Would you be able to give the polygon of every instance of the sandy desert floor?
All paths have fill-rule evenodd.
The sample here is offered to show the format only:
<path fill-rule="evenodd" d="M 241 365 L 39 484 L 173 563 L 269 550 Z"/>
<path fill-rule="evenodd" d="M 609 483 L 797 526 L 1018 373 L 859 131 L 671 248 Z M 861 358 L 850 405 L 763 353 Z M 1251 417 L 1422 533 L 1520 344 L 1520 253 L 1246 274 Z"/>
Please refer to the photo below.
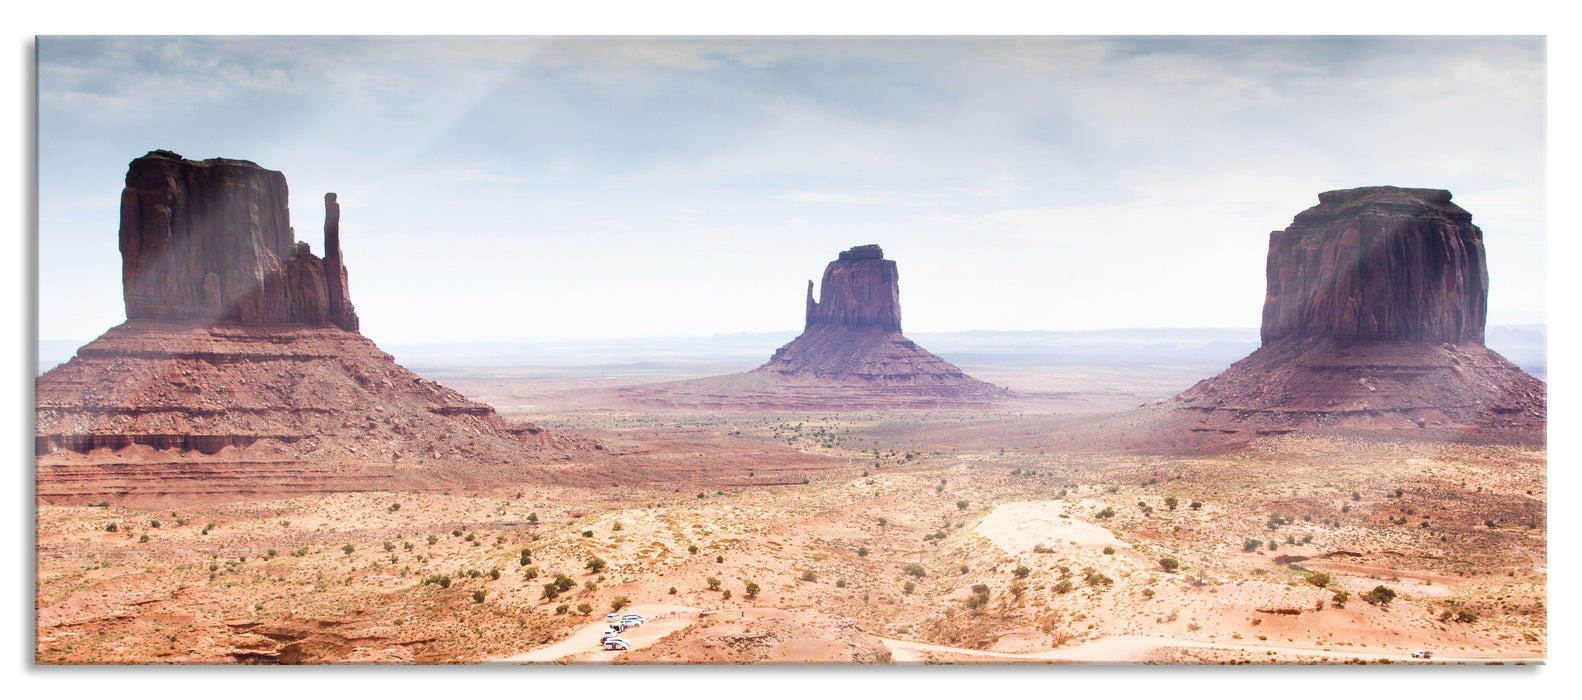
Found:
<path fill-rule="evenodd" d="M 416 663 L 845 663 L 1543 664 L 1547 651 L 1546 453 L 1524 448 L 1293 436 L 1266 438 L 1233 453 L 1191 456 L 1052 452 L 1007 436 L 1006 425 L 1047 425 L 1048 414 L 1031 411 L 768 415 L 681 414 L 599 407 L 514 415 L 598 439 L 618 455 L 587 470 L 588 478 L 445 492 L 363 491 L 214 504 L 40 505 L 37 510 L 36 661 L 43 664 Z M 596 644 L 604 614 L 617 608 L 662 617 L 625 633 L 633 649 L 606 653 Z"/>

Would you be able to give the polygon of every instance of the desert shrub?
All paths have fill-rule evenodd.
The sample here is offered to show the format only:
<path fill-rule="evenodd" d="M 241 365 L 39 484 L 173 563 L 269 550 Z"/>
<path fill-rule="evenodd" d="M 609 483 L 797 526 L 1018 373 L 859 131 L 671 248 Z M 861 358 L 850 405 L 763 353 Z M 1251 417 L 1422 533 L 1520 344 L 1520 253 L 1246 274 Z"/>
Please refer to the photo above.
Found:
<path fill-rule="evenodd" d="M 438 540 L 438 536 L 434 534 L 429 534 L 426 539 L 427 544 L 431 545 L 436 544 Z"/>
<path fill-rule="evenodd" d="M 1484 522 L 1485 526 L 1491 529 L 1496 528 L 1496 522 L 1492 519 L 1486 519 Z"/>
<path fill-rule="evenodd" d="M 392 503 L 388 508 L 388 512 L 393 512 L 398 511 L 401 507 L 399 503 Z"/>
<path fill-rule="evenodd" d="M 535 523 L 536 524 L 539 520 L 539 518 L 535 511 L 526 515 L 526 520 L 531 523 Z"/>
<path fill-rule="evenodd" d="M 1278 543 L 1272 540 L 1267 543 L 1268 550 L 1272 551 L 1276 551 L 1278 548 Z"/>
<path fill-rule="evenodd" d="M 500 569 L 496 567 L 491 569 L 488 574 L 491 579 L 496 580 L 500 579 L 501 573 Z"/>
<path fill-rule="evenodd" d="M 1031 569 L 1024 565 L 1019 565 L 1012 572 L 1015 577 L 1019 579 L 1021 578 L 1025 578 L 1031 573 Z"/>
<path fill-rule="evenodd" d="M 732 598 L 732 593 L 730 589 L 725 589 L 722 593 L 722 600 L 728 600 Z"/>
<path fill-rule="evenodd" d="M 480 570 L 476 568 L 472 568 L 467 570 L 465 574 L 468 578 L 480 578 L 483 574 Z"/>
<path fill-rule="evenodd" d="M 1306 575 L 1306 581 L 1310 584 L 1322 588 L 1326 587 L 1331 582 L 1331 578 L 1327 573 L 1317 572 L 1313 572 Z"/>
<path fill-rule="evenodd" d="M 696 554 L 699 550 L 696 545 L 688 545 L 688 552 L 691 554 Z"/>
<path fill-rule="evenodd" d="M 969 506 L 969 501 L 965 500 L 959 500 L 955 503 L 959 510 L 964 510 Z"/>
<path fill-rule="evenodd" d="M 531 564 L 531 550 L 528 548 L 522 548 L 520 552 L 519 564 L 523 566 Z"/>
<path fill-rule="evenodd" d="M 352 543 L 347 543 L 340 548 L 349 558 L 354 551 L 355 551 L 355 547 Z"/>
<path fill-rule="evenodd" d="M 1015 599 L 1021 599 L 1027 590 L 1027 583 L 1019 581 L 1012 584 L 1009 589 L 1010 592 Z"/>
<path fill-rule="evenodd" d="M 721 582 L 718 578 L 712 577 L 708 577 L 706 580 L 708 590 L 715 591 L 719 591 Z"/>
<path fill-rule="evenodd" d="M 1193 500 L 1189 506 L 1190 509 L 1195 510 L 1200 510 L 1204 505 L 1202 502 Z"/>
<path fill-rule="evenodd" d="M 149 520 L 149 527 L 158 529 L 160 526 L 160 521 L 156 519 L 157 520 Z"/>
<path fill-rule="evenodd" d="M 914 592 L 916 587 L 914 582 L 908 581 L 903 586 L 903 592 L 906 594 L 910 594 Z"/>
<path fill-rule="evenodd" d="M 980 583 L 978 584 L 974 584 L 971 589 L 975 593 L 983 593 L 987 594 L 990 590 L 989 586 L 985 584 Z"/>
<path fill-rule="evenodd" d="M 118 532 L 119 528 L 116 523 L 111 523 L 106 526 L 105 530 L 108 532 Z"/>
<path fill-rule="evenodd" d="M 1035 545 L 1033 549 L 1034 553 L 1053 553 L 1054 549 L 1046 544 L 1041 543 Z"/>
<path fill-rule="evenodd" d="M 601 572 L 608 564 L 601 558 L 597 557 L 593 557 L 586 562 L 586 568 L 595 573 Z"/>
<path fill-rule="evenodd" d="M 716 558 L 716 562 L 721 564 L 725 561 L 723 557 L 723 555 L 717 555 Z"/>
<path fill-rule="evenodd" d="M 583 582 L 583 586 L 586 591 L 591 592 L 595 591 L 597 587 L 596 581 L 592 579 L 588 579 Z"/>
<path fill-rule="evenodd" d="M 1073 585 L 1070 579 L 1062 579 L 1055 584 L 1052 588 L 1057 594 L 1065 594 L 1072 590 Z"/>
<path fill-rule="evenodd" d="M 1264 543 L 1260 540 L 1252 538 L 1245 538 L 1243 544 L 1243 551 L 1248 552 L 1256 551 Z"/>
<path fill-rule="evenodd" d="M 1165 572 L 1174 572 L 1180 565 L 1176 559 L 1168 557 L 1159 559 L 1159 563 Z"/>
<path fill-rule="evenodd" d="M 564 574 L 557 574 L 553 583 L 559 591 L 563 592 L 575 587 L 576 583 L 572 578 Z"/>
<path fill-rule="evenodd" d="M 524 569 L 523 574 L 524 580 L 531 580 L 537 578 L 538 574 L 538 568 L 531 566 Z"/>
<path fill-rule="evenodd" d="M 756 598 L 757 594 L 762 589 L 759 585 L 750 581 L 745 584 L 746 597 L 750 599 Z"/>
<path fill-rule="evenodd" d="M 1179 499 L 1173 496 L 1169 496 L 1164 499 L 1164 502 L 1168 509 L 1172 511 L 1176 510 L 1179 503 Z"/>
<path fill-rule="evenodd" d="M 624 528 L 622 522 L 617 521 L 612 524 L 612 531 L 622 531 Z"/>
<path fill-rule="evenodd" d="M 302 557 L 308 555 L 308 549 L 305 547 L 299 549 L 291 551 L 291 556 L 296 557 Z"/>
<path fill-rule="evenodd" d="M 1141 591 L 1141 594 L 1146 598 L 1151 598 L 1155 595 L 1155 591 L 1150 588 L 1146 588 Z"/>
<path fill-rule="evenodd" d="M 968 598 L 966 602 L 967 607 L 971 609 L 977 609 L 989 603 L 990 597 L 986 591 L 982 593 L 975 593 Z"/>
<path fill-rule="evenodd" d="M 1477 615 L 1469 611 L 1461 610 L 1456 615 L 1456 621 L 1463 623 L 1475 623 L 1478 619 Z"/>
<path fill-rule="evenodd" d="M 1371 591 L 1362 593 L 1359 597 L 1371 604 L 1386 607 L 1398 595 L 1393 590 L 1383 585 L 1380 585 Z"/>
<path fill-rule="evenodd" d="M 1106 506 L 1104 509 L 1095 514 L 1095 517 L 1105 519 L 1113 517 L 1115 514 L 1113 507 Z"/>
<path fill-rule="evenodd" d="M 382 546 L 385 551 L 393 551 L 395 548 L 395 544 L 392 542 L 387 540 L 382 543 Z"/>
<path fill-rule="evenodd" d="M 578 604 L 577 609 L 580 614 L 587 615 L 591 613 L 593 609 L 592 603 L 584 602 Z"/>
<path fill-rule="evenodd" d="M 1303 544 L 1310 544 L 1313 539 L 1313 534 L 1308 534 L 1303 536 L 1302 540 L 1301 540 Z"/>
<path fill-rule="evenodd" d="M 585 530 L 581 532 L 581 536 L 585 538 L 589 538 L 593 537 L 593 530 Z"/>
<path fill-rule="evenodd" d="M 541 598 L 548 600 L 554 600 L 562 590 L 554 583 L 545 583 L 542 588 Z"/>
<path fill-rule="evenodd" d="M 272 558 L 277 556 L 277 551 L 273 548 L 269 548 L 266 553 L 266 558 Z"/>
<path fill-rule="evenodd" d="M 885 527 L 887 524 L 887 518 L 883 517 L 879 517 L 877 520 L 877 524 L 881 527 Z"/>
<path fill-rule="evenodd" d="M 800 580 L 810 582 L 817 582 L 817 574 L 810 569 L 804 569 L 800 575 Z"/>
<path fill-rule="evenodd" d="M 1351 510 L 1351 504 L 1344 504 L 1341 509 L 1341 513 L 1349 513 Z"/>
<path fill-rule="evenodd" d="M 482 603 L 488 593 L 484 590 L 475 590 L 472 595 L 472 599 L 473 599 L 475 603 Z"/>
<path fill-rule="evenodd" d="M 145 543 L 151 540 L 148 534 L 145 533 L 140 536 L 138 541 L 141 543 Z"/>
<path fill-rule="evenodd" d="M 964 564 L 959 567 L 959 572 L 962 574 L 967 574 L 969 571 L 969 565 Z"/>
<path fill-rule="evenodd" d="M 1113 579 L 1097 571 L 1089 571 L 1085 577 L 1084 581 L 1090 585 L 1108 585 L 1113 583 Z"/>
<path fill-rule="evenodd" d="M 442 588 L 448 588 L 452 581 L 450 576 L 442 574 L 435 574 L 427 577 L 423 580 L 423 584 L 436 584 Z"/>
<path fill-rule="evenodd" d="M 1116 552 L 1113 546 L 1107 546 L 1101 551 L 1106 555 L 1112 555 Z"/>
<path fill-rule="evenodd" d="M 1360 492 L 1354 490 L 1350 496 L 1353 501 L 1360 501 L 1361 497 Z"/>
<path fill-rule="evenodd" d="M 668 589 L 668 593 L 671 595 L 675 595 L 678 591 L 676 587 L 673 586 Z"/>
<path fill-rule="evenodd" d="M 611 601 L 611 607 L 612 611 L 618 611 L 629 604 L 629 598 L 625 596 L 618 596 Z"/>
<path fill-rule="evenodd" d="M 459 537 L 463 535 L 463 531 L 459 529 L 454 529 L 451 534 L 454 537 Z"/>
<path fill-rule="evenodd" d="M 869 548 L 865 546 L 860 546 L 856 551 L 859 557 L 866 557 L 870 552 Z"/>
<path fill-rule="evenodd" d="M 569 604 L 563 603 L 558 605 L 555 609 L 555 614 L 566 614 L 569 609 Z"/>
<path fill-rule="evenodd" d="M 902 567 L 902 573 L 918 578 L 924 577 L 927 574 L 921 564 L 915 563 L 908 563 Z"/>

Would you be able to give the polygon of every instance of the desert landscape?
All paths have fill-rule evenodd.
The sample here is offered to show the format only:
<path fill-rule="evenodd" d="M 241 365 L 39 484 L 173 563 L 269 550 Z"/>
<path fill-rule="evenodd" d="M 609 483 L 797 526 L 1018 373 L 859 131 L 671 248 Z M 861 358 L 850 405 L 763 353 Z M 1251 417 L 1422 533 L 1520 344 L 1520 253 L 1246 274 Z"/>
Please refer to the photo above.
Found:
<path fill-rule="evenodd" d="M 868 242 L 836 254 L 807 296 L 804 333 L 758 365 L 726 373 L 652 369 L 622 377 L 597 368 L 451 365 L 430 379 L 408 370 L 361 333 L 341 252 L 337 197 L 325 196 L 323 258 L 291 235 L 281 174 L 248 162 L 153 151 L 131 163 L 121 199 L 125 321 L 36 379 L 35 664 L 1545 664 L 1548 650 L 1547 386 L 1484 345 L 1487 283 L 1481 232 L 1445 190 L 1374 187 L 1328 192 L 1270 240 L 1261 345 L 1230 366 L 952 363 L 902 335 L 898 264 Z M 643 615 L 620 649 L 600 644 L 610 613 Z"/>

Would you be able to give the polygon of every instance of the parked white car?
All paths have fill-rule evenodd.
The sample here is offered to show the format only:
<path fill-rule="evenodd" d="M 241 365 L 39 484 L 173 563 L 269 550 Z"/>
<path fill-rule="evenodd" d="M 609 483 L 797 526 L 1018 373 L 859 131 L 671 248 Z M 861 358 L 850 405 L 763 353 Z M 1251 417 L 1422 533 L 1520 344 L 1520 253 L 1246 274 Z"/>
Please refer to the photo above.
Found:
<path fill-rule="evenodd" d="M 622 616 L 618 613 L 613 612 L 606 615 L 605 620 L 606 622 L 613 623 L 619 621 Z"/>
<path fill-rule="evenodd" d="M 621 624 L 631 627 L 639 626 L 645 622 L 644 618 L 638 615 L 632 614 L 622 616 L 620 620 Z"/>
<path fill-rule="evenodd" d="M 1432 657 L 1432 652 L 1429 650 L 1419 650 L 1412 652 L 1412 657 L 1417 658 L 1428 659 Z"/>
<path fill-rule="evenodd" d="M 625 639 L 618 637 L 611 637 L 603 640 L 603 649 L 608 650 L 628 650 L 631 644 Z"/>

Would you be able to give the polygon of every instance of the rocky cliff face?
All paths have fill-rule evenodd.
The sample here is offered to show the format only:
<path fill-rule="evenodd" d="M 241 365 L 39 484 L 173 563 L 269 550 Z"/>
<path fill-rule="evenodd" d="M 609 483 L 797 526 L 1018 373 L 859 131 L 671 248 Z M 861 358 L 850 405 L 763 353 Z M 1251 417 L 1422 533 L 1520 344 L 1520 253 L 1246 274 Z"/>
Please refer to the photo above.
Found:
<path fill-rule="evenodd" d="M 1288 229 L 1271 233 L 1267 263 L 1267 292 L 1262 321 L 1263 343 L 1292 338 L 1328 338 L 1343 342 L 1409 342 L 1482 343 L 1487 301 L 1488 281 L 1481 231 L 1471 223 L 1472 215 L 1451 202 L 1451 194 L 1446 190 L 1369 187 L 1321 193 L 1319 205 L 1298 214 Z"/>
<path fill-rule="evenodd" d="M 1193 430 L 1269 434 L 1309 428 L 1333 429 L 1404 430 L 1424 436 L 1543 440 L 1547 417 L 1545 384 L 1483 346 L 1488 280 L 1481 232 L 1445 190 L 1369 187 L 1321 193 L 1319 205 L 1299 214 L 1288 229 L 1271 234 L 1267 263 L 1268 289 L 1263 316 L 1262 347 L 1221 374 L 1201 382 L 1174 398 L 1170 405 L 1199 413 L 1201 424 Z"/>
<path fill-rule="evenodd" d="M 153 151 L 130 163 L 121 204 L 120 248 L 123 258 L 123 291 L 128 319 L 182 320 L 203 324 L 223 321 L 251 325 L 289 324 L 334 325 L 350 331 L 358 330 L 358 321 L 347 290 L 347 275 L 339 247 L 339 208 L 333 194 L 326 195 L 325 259 L 314 256 L 306 243 L 295 243 L 288 212 L 288 192 L 285 177 L 248 161 L 219 158 L 194 162 L 167 151 Z"/>
<path fill-rule="evenodd" d="M 828 264 L 822 278 L 820 301 L 813 299 L 813 282 L 809 281 L 805 330 L 818 326 L 876 327 L 883 330 L 900 332 L 901 328 L 897 263 L 884 259 L 879 245 L 862 245 L 840 253 L 838 259 Z"/>

